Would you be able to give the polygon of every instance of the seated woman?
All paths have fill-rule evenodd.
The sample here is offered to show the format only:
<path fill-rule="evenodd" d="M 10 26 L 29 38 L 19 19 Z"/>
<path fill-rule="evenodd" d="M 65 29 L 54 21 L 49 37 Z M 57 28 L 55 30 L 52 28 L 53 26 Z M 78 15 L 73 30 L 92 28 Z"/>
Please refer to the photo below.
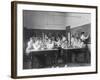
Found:
<path fill-rule="evenodd" d="M 26 53 L 27 54 L 29 54 L 31 51 L 32 50 L 34 49 L 33 45 L 34 41 L 32 37 L 31 37 L 29 41 L 27 42 Z"/>
<path fill-rule="evenodd" d="M 38 38 L 34 37 L 35 38 L 30 38 L 30 39 L 27 44 L 26 53 L 28 54 L 33 51 L 38 50 L 41 48 L 41 42 Z"/>
<path fill-rule="evenodd" d="M 57 38 L 57 41 L 55 41 L 55 44 L 57 48 L 61 46 L 61 42 L 60 38 Z"/>
<path fill-rule="evenodd" d="M 44 42 L 41 38 L 40 45 L 41 45 L 40 50 L 45 50 L 45 46 L 46 47 Z"/>
<path fill-rule="evenodd" d="M 46 62 L 45 58 L 46 60 L 45 53 L 44 55 L 42 54 L 38 54 L 38 50 L 40 53 L 40 51 L 45 49 L 44 45 L 46 45 L 42 42 L 44 41 L 39 37 L 33 37 L 35 38 L 30 38 L 29 42 L 28 40 L 28 45 L 26 49 L 26 53 L 29 54 L 30 54 L 31 58 L 31 62 L 32 68 L 36 68 L 45 67 L 45 62 L 46 64 L 45 60 Z"/>
<path fill-rule="evenodd" d="M 84 42 L 82 42 L 79 38 L 77 43 L 78 47 L 79 48 L 84 48 L 85 46 Z"/>
<path fill-rule="evenodd" d="M 62 42 L 61 47 L 61 48 L 66 49 L 67 49 L 68 44 L 67 46 L 67 40 L 66 40 Z"/>
<path fill-rule="evenodd" d="M 47 44 L 46 42 L 47 49 L 53 49 L 54 47 L 54 42 L 50 39 L 49 38 Z"/>
<path fill-rule="evenodd" d="M 65 36 L 63 36 L 61 42 L 61 48 L 66 49 L 67 49 L 68 45 L 68 44 L 67 40 Z"/>
<path fill-rule="evenodd" d="M 34 50 L 40 50 L 41 46 L 41 40 L 38 38 L 36 38 L 34 44 L 33 42 L 33 46 Z"/>

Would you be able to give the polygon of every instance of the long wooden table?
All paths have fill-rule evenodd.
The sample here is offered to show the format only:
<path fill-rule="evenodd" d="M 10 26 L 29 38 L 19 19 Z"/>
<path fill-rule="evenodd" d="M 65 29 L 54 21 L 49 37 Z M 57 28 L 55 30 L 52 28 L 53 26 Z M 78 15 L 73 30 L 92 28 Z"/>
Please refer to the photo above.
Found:
<path fill-rule="evenodd" d="M 59 48 L 61 49 L 57 49 L 43 50 L 39 50 L 41 51 L 35 50 L 30 53 L 31 55 L 31 59 L 33 68 L 35 67 L 33 66 L 37 67 L 34 65 L 38 64 L 37 68 L 44 68 L 49 66 L 50 67 L 54 65 L 57 65 L 59 63 L 58 60 L 61 59 L 63 64 L 72 63 L 90 63 L 90 52 L 88 48 L 78 48 L 72 49 L 74 48 L 65 49 Z M 37 57 L 37 61 L 35 60 Z"/>

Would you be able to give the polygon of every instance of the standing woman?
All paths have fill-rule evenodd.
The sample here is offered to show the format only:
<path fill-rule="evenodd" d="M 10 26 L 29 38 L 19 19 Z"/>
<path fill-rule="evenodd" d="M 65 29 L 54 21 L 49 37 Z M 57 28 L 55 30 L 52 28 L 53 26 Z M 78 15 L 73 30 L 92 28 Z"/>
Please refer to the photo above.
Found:
<path fill-rule="evenodd" d="M 80 37 L 81 41 L 85 43 L 86 45 L 86 41 L 89 37 L 89 36 L 88 34 L 86 37 L 84 32 L 81 32 L 81 36 Z"/>

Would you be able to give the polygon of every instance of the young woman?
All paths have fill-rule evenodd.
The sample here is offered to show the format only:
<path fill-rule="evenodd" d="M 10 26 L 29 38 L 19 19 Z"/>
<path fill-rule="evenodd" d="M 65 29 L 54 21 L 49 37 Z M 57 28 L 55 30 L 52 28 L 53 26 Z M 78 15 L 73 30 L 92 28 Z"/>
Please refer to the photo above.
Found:
<path fill-rule="evenodd" d="M 34 42 L 32 36 L 27 43 L 26 53 L 29 54 L 31 51 L 32 50 L 34 49 L 33 44 Z"/>

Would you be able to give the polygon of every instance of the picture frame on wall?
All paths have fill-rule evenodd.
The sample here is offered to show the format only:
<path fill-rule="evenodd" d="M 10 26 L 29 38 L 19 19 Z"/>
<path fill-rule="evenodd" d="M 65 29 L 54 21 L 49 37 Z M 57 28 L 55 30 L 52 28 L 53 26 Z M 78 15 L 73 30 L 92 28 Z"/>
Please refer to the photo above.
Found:
<path fill-rule="evenodd" d="M 12 1 L 11 4 L 11 77 L 14 78 L 44 77 L 57 76 L 71 75 L 90 74 L 97 73 L 97 6 L 81 5 L 66 4 L 50 3 L 31 2 L 19 1 Z"/>

